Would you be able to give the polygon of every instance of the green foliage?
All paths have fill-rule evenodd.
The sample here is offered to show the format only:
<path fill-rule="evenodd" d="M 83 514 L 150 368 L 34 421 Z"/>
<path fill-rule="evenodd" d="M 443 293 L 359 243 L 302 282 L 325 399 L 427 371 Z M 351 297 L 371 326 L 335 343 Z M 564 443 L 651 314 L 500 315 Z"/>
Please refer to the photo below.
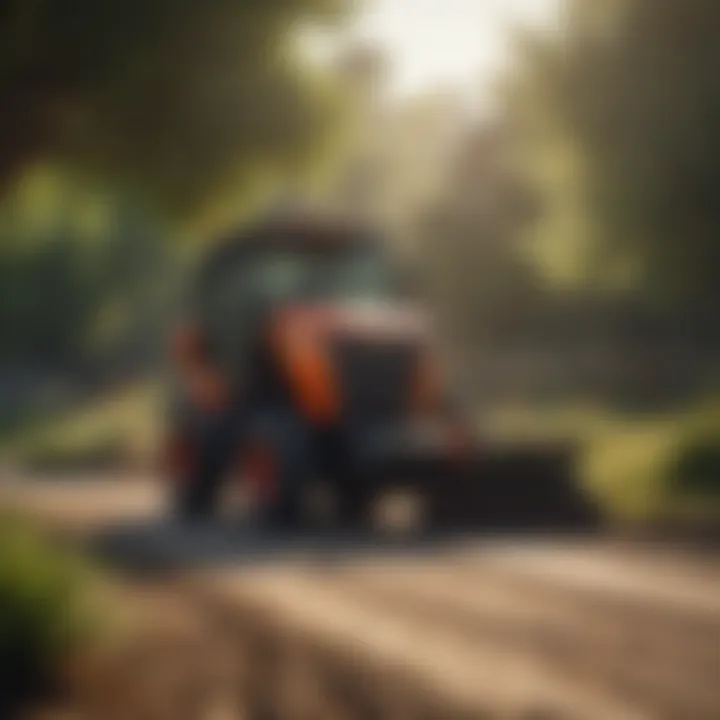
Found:
<path fill-rule="evenodd" d="M 60 366 L 70 358 L 81 353 L 85 340 L 83 336 L 92 320 L 98 299 L 98 289 L 90 268 L 87 248 L 74 237 L 58 231 L 49 242 L 41 246 L 7 252 L 0 257 L 0 343 L 4 353 L 20 358 L 31 354 L 37 357 L 54 357 Z"/>
<path fill-rule="evenodd" d="M 684 425 L 678 454 L 673 463 L 669 468 L 666 480 L 668 491 L 676 497 L 688 497 L 701 500 L 720 501 L 720 406 L 710 401 Z"/>
<path fill-rule="evenodd" d="M 678 492 L 683 492 L 695 496 L 720 498 L 720 435 L 713 438 L 704 438 L 692 439 L 683 450 L 671 475 L 672 488 Z"/>
<path fill-rule="evenodd" d="M 615 418 L 598 427 L 587 440 L 582 469 L 585 480 L 617 517 L 633 518 L 669 518 L 681 516 L 687 509 L 696 507 L 699 501 L 706 512 L 717 514 L 720 508 L 720 416 L 717 403 L 712 402 L 671 416 L 652 418 Z"/>
<path fill-rule="evenodd" d="M 131 188 L 136 199 L 184 217 L 227 193 L 248 189 L 267 173 L 301 167 L 327 133 L 336 103 L 324 78 L 311 75 L 292 40 L 300 24 L 339 18 L 348 5 L 344 0 L 115 0 L 81 0 L 74 2 L 6 0 L 0 8 L 0 188 L 37 159 L 57 158 L 94 178 Z"/>
<path fill-rule="evenodd" d="M 91 638 L 98 627 L 97 607 L 93 605 L 92 572 L 82 561 L 72 554 L 59 550 L 23 522 L 4 516 L 0 528 L 0 665 L 3 669 L 3 687 L 0 693 L 0 702 L 16 699 L 6 695 L 22 695 L 38 690 L 37 684 L 47 681 L 56 664 L 72 651 Z"/>
<path fill-rule="evenodd" d="M 438 200 L 419 221 L 419 268 L 428 293 L 446 325 L 461 342 L 483 348 L 492 345 L 495 352 L 513 342 L 532 325 L 530 316 L 540 296 L 536 272 L 527 261 L 520 237 L 530 218 L 535 198 L 530 185 L 513 170 L 510 145 L 501 128 L 479 126 L 469 133 L 459 149 L 450 180 Z"/>
<path fill-rule="evenodd" d="M 16 206 L 4 208 L 0 221 L 0 365 L 27 366 L 30 372 L 49 372 L 70 377 L 87 377 L 89 369 L 101 374 L 116 366 L 132 366 L 134 359 L 150 352 L 152 343 L 160 345 L 159 328 L 186 250 L 170 244 L 167 233 L 159 230 L 157 224 L 129 203 L 115 197 L 112 202 L 83 195 L 76 197 L 70 179 L 59 174 L 38 173 L 39 182 L 32 182 L 21 192 L 15 193 Z"/>
<path fill-rule="evenodd" d="M 670 501 L 666 485 L 667 474 L 679 451 L 678 430 L 676 421 L 660 420 L 648 421 L 616 418 L 614 422 L 588 440 L 581 463 L 581 475 L 605 506 L 610 509 L 612 515 L 621 519 L 640 520 L 661 515 L 667 508 Z"/>
<path fill-rule="evenodd" d="M 651 294 L 682 304 L 707 305 L 718 301 L 716 270 L 720 262 L 720 207 L 715 199 L 720 181 L 720 81 L 720 46 L 717 42 L 720 6 L 712 0 L 620 0 L 610 3 L 578 0 L 570 2 L 563 33 L 548 41 L 528 40 L 525 44 L 525 73 L 518 73 L 508 93 L 511 116 L 527 146 L 529 162 L 534 164 L 549 207 L 542 239 L 550 245 L 561 237 L 566 261 L 584 264 L 584 269 L 610 283 L 635 283 Z M 567 172 L 552 175 L 552 167 L 565 167 Z"/>

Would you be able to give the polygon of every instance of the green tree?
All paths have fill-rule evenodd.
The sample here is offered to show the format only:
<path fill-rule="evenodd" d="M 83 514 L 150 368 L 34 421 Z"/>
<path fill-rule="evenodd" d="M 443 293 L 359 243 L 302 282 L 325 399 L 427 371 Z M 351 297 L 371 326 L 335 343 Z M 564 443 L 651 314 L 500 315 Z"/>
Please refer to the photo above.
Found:
<path fill-rule="evenodd" d="M 716 307 L 720 297 L 716 268 L 720 267 L 720 206 L 716 200 L 720 179 L 720 40 L 720 6 L 712 0 L 616 0 L 606 3 L 576 0 L 570 3 L 563 33 L 547 40 L 531 38 L 524 43 L 526 62 L 511 88 L 509 106 L 514 123 L 521 132 L 549 207 L 542 238 L 550 244 L 565 233 L 565 250 L 606 278 L 622 273 L 654 297 L 688 307 Z"/>
<path fill-rule="evenodd" d="M 27 0 L 0 0 L 0 193 L 5 194 L 26 167 L 35 161 L 60 161 L 92 178 L 132 189 L 137 197 L 172 214 L 187 215 L 230 192 L 246 189 L 275 169 L 299 167 L 326 135 L 333 105 L 328 86 L 302 63 L 292 33 L 300 24 L 340 17 L 347 4 L 343 0 Z"/>
<path fill-rule="evenodd" d="M 538 329 L 539 312 L 545 301 L 542 284 L 525 251 L 522 233 L 536 213 L 536 200 L 533 190 L 513 168 L 509 140 L 502 126 L 480 125 L 469 132 L 459 143 L 446 186 L 437 201 L 419 221 L 417 250 L 420 272 L 426 290 L 459 364 L 469 366 L 468 382 L 478 387 L 485 382 L 493 383 L 485 364 L 495 364 L 498 358 L 525 352 L 533 343 Z"/>

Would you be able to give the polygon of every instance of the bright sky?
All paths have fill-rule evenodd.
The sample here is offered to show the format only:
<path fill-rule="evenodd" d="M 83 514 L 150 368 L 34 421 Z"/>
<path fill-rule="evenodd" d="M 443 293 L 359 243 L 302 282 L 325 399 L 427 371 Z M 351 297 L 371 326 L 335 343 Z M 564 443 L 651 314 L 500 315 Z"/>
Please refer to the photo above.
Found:
<path fill-rule="evenodd" d="M 359 18 L 355 34 L 361 38 L 378 41 L 389 51 L 393 66 L 391 88 L 396 95 L 406 95 L 438 85 L 448 84 L 481 87 L 507 60 L 509 33 L 507 27 L 516 23 L 538 27 L 553 27 L 559 0 L 366 0 L 367 6 Z"/>

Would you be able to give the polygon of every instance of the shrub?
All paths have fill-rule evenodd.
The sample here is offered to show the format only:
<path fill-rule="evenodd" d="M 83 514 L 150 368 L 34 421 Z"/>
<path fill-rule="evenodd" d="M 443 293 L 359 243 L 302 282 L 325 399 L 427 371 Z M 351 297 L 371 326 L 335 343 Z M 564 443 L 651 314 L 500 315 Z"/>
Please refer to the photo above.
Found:
<path fill-rule="evenodd" d="M 0 518 L 0 667 L 3 671 L 3 682 L 0 688 L 0 711 L 41 689 L 48 680 L 57 663 L 91 636 L 96 627 L 95 606 L 91 599 L 91 572 L 81 559 L 57 548 L 27 525 L 12 518 Z"/>
<path fill-rule="evenodd" d="M 669 469 L 666 479 L 668 489 L 673 495 L 713 501 L 720 500 L 720 409 L 712 405 L 697 413 L 684 427 L 678 454 Z"/>
<path fill-rule="evenodd" d="M 693 496 L 699 496 L 709 498 L 720 498 L 720 439 L 710 439 L 706 440 L 698 439 L 683 449 L 672 472 L 670 479 L 672 489 Z"/>
<path fill-rule="evenodd" d="M 581 473 L 589 486 L 612 516 L 620 519 L 637 520 L 657 516 L 664 511 L 667 501 L 665 478 L 668 470 L 678 452 L 677 432 L 672 422 L 618 422 L 614 425 L 603 430 L 589 440 L 583 457 Z"/>
<path fill-rule="evenodd" d="M 645 519 L 678 516 L 689 506 L 696 507 L 698 502 L 714 513 L 720 502 L 720 413 L 717 402 L 710 402 L 706 408 L 695 408 L 672 416 L 636 420 L 618 419 L 593 436 L 587 444 L 583 462 L 584 475 L 590 486 L 606 504 L 615 516 Z"/>

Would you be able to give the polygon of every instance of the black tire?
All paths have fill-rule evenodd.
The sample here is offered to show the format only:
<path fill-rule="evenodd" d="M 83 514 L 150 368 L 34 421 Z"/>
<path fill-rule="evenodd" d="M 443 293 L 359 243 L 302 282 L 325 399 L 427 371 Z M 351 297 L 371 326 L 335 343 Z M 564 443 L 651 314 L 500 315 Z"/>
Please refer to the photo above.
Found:
<path fill-rule="evenodd" d="M 421 536 L 429 531 L 433 513 L 431 496 L 421 487 L 412 484 L 394 485 L 376 484 L 341 490 L 340 504 L 341 512 L 340 519 L 342 527 L 390 536 L 411 537 Z M 416 513 L 419 509 L 419 516 L 410 516 L 409 521 L 400 519 L 400 526 L 394 525 L 392 518 L 389 525 L 384 524 L 388 517 L 383 520 L 383 505 L 397 495 L 401 496 L 406 495 L 411 503 L 413 495 L 420 506 L 415 507 Z M 414 512 L 411 505 L 410 512 Z"/>
<path fill-rule="evenodd" d="M 199 446 L 199 427 L 201 426 L 202 414 L 193 404 L 185 393 L 174 387 L 167 406 L 166 432 L 171 443 L 178 441 L 191 447 L 193 457 L 170 465 L 166 469 L 169 491 L 169 513 L 174 520 L 185 522 L 210 521 L 216 517 L 220 486 L 222 482 L 222 472 L 210 473 L 219 477 L 213 482 L 206 482 L 204 478 L 198 477 L 199 459 L 195 454 Z"/>
<path fill-rule="evenodd" d="M 307 485 L 307 477 L 287 477 L 291 471 L 288 466 L 283 447 L 277 445 L 279 440 L 261 433 L 249 440 L 250 444 L 259 441 L 275 460 L 276 464 L 275 470 L 277 474 L 275 478 L 276 491 L 272 499 L 261 509 L 259 519 L 261 525 L 277 529 L 298 529 L 306 525 L 306 516 L 304 502 Z"/>
<path fill-rule="evenodd" d="M 217 514 L 217 506 L 219 490 L 218 483 L 200 483 L 191 479 L 183 478 L 176 481 L 172 508 L 174 518 L 182 522 L 204 522 L 213 520 Z"/>
<path fill-rule="evenodd" d="M 305 526 L 305 518 L 301 501 L 296 497 L 289 497 L 285 494 L 277 501 L 265 508 L 262 514 L 261 520 L 263 524 L 271 528 L 284 529 L 299 529 Z"/>
<path fill-rule="evenodd" d="M 365 529 L 369 523 L 371 499 L 371 494 L 366 489 L 355 482 L 347 482 L 338 487 L 336 493 L 337 525 L 342 528 L 357 529 Z"/>
<path fill-rule="evenodd" d="M 274 498 L 261 511 L 260 520 L 263 525 L 281 530 L 286 529 L 300 529 L 305 523 L 305 517 L 303 503 L 303 487 L 302 483 L 292 491 L 282 487 L 282 481 L 278 481 L 279 488 Z M 274 452 L 278 457 L 281 450 L 274 448 Z"/>

